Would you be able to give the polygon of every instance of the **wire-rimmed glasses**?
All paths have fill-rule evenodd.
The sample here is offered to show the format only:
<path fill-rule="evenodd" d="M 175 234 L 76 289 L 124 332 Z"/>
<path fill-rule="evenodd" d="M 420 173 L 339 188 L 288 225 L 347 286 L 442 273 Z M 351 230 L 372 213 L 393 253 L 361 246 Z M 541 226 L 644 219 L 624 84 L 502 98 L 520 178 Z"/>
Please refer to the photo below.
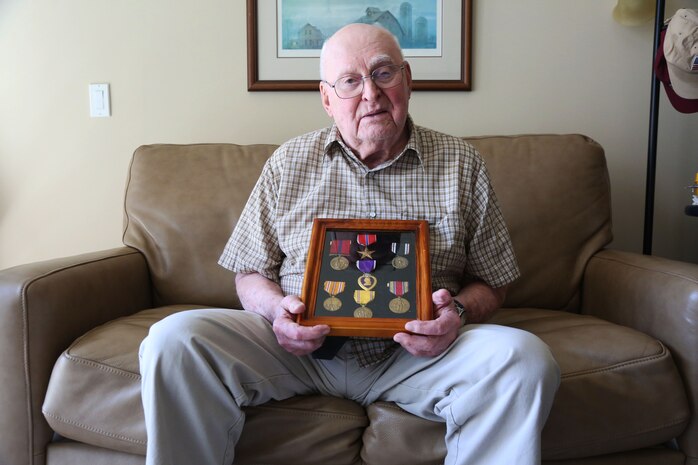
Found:
<path fill-rule="evenodd" d="M 334 89 L 335 93 L 339 98 L 346 99 L 357 97 L 363 92 L 364 86 L 364 80 L 370 78 L 380 89 L 386 89 L 394 87 L 402 83 L 403 76 L 404 64 L 400 65 L 393 64 L 381 66 L 372 71 L 370 75 L 363 76 L 358 74 L 350 74 L 339 77 L 333 85 L 325 80 L 322 81 Z"/>

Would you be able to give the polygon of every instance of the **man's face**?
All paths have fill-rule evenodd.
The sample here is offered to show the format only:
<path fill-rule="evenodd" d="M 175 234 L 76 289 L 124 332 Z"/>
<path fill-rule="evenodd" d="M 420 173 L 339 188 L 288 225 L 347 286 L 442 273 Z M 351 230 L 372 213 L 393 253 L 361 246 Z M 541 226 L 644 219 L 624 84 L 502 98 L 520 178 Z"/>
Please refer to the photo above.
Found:
<path fill-rule="evenodd" d="M 324 107 L 329 116 L 333 118 L 345 142 L 352 148 L 361 154 L 367 149 L 371 151 L 392 150 L 401 143 L 406 141 L 406 123 L 411 84 L 411 72 L 408 64 L 404 61 L 405 67 L 402 83 L 389 89 L 381 89 L 369 78 L 365 79 L 362 94 L 348 99 L 339 98 L 332 87 L 325 83 L 320 84 L 321 95 Z M 403 64 L 400 52 L 393 42 L 386 40 L 386 32 L 376 28 L 363 25 L 354 25 L 336 33 L 328 47 L 323 65 L 324 79 L 333 85 L 338 78 L 350 74 L 368 76 L 378 67 L 392 64 L 399 65 Z"/>

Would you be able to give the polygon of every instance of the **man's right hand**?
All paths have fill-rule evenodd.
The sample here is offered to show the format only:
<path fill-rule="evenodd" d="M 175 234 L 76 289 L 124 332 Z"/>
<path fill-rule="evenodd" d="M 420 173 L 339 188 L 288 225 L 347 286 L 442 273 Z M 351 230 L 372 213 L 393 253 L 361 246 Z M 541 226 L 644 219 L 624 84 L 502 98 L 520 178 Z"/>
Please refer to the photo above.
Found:
<path fill-rule="evenodd" d="M 305 311 L 305 306 L 298 296 L 292 295 L 284 296 L 279 284 L 257 273 L 236 273 L 236 286 L 238 294 L 245 310 L 259 314 L 265 318 L 271 323 L 278 342 L 285 350 L 297 356 L 308 355 L 320 347 L 330 330 L 329 325 L 320 325 L 309 327 L 302 326 L 296 323 L 296 316 Z"/>
<path fill-rule="evenodd" d="M 320 347 L 323 343 L 331 328 L 327 325 L 303 326 L 296 323 L 296 315 L 303 313 L 305 310 L 305 306 L 298 296 L 290 295 L 282 298 L 275 313 L 273 321 L 273 330 L 277 338 L 278 343 L 286 350 L 291 353 L 298 356 L 308 355 Z"/>

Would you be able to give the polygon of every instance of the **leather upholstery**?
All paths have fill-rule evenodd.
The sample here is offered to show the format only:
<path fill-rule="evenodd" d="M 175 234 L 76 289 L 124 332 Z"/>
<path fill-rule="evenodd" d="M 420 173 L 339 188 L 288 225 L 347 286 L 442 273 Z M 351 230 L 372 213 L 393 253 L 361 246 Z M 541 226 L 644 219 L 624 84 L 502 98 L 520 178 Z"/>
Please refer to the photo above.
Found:
<path fill-rule="evenodd" d="M 695 411 L 698 401 L 698 365 L 695 360 L 698 353 L 698 301 L 698 269 L 695 265 L 657 258 L 611 250 L 606 250 L 596 255 L 589 263 L 585 279 L 583 313 L 600 316 L 614 323 L 635 328 L 662 340 L 672 352 L 683 379 L 689 401 Z M 698 464 L 698 416 L 693 414 L 686 430 L 678 439 L 682 449 Z M 656 308 L 666 308 L 661 313 Z"/>
<path fill-rule="evenodd" d="M 578 309 L 582 275 L 590 257 L 611 241 L 610 187 L 604 152 L 599 143 L 580 135 L 538 135 L 534 136 L 506 136 L 467 138 L 481 153 L 487 164 L 516 252 L 523 278 L 514 283 L 509 289 L 505 306 L 574 310 Z"/>
<path fill-rule="evenodd" d="M 153 284 L 153 298 L 156 305 L 195 303 L 216 307 L 241 308 L 235 290 L 234 277 L 226 270 L 217 265 L 217 261 L 267 158 L 276 147 L 269 145 L 195 144 L 191 145 L 160 145 L 142 146 L 135 152 L 130 168 L 125 200 L 125 221 L 124 244 L 140 250 L 147 259 Z"/>
<path fill-rule="evenodd" d="M 0 463 L 42 464 L 142 464 L 146 439 L 140 403 L 137 349 L 150 324 L 169 313 L 199 306 L 239 308 L 232 274 L 214 264 L 273 145 L 196 144 L 143 146 L 134 153 L 126 193 L 124 248 L 0 270 L 0 372 L 3 394 L 0 398 Z M 543 452 L 547 465 L 698 464 L 698 422 L 695 412 L 698 396 L 698 303 L 698 266 L 603 249 L 611 239 L 610 194 L 603 150 L 597 143 L 580 135 L 487 136 L 471 139 L 484 155 L 508 225 L 523 273 L 494 322 L 531 330 L 550 345 L 563 371 L 561 386 L 543 435 Z M 336 463 L 390 465 L 442 463 L 444 426 L 411 416 L 394 405 L 379 402 L 365 409 L 347 400 L 309 396 L 247 409 L 248 420 L 237 451 L 236 464 Z M 677 436 L 680 451 L 661 445 Z M 284 447 L 267 447 L 280 440 Z"/>
<path fill-rule="evenodd" d="M 529 309 L 502 309 L 492 322 L 523 329 L 538 335 L 549 345 L 561 368 L 561 385 L 543 434 L 543 457 L 568 459 L 628 450 L 668 441 L 683 431 L 690 415 L 680 376 L 667 348 L 656 339 L 629 328 L 610 323 L 595 317 L 551 310 Z M 79 339 L 62 354 L 54 369 L 43 410 L 51 427 L 64 436 L 101 447 L 139 454 L 145 454 L 146 437 L 140 398 L 140 378 L 138 374 L 138 348 L 150 325 L 167 315 L 192 306 L 171 306 L 147 310 L 110 322 L 91 331 Z M 353 411 L 332 411 L 327 407 L 341 404 L 339 399 L 311 396 L 249 409 L 245 431 L 264 431 L 265 435 L 243 434 L 238 448 L 242 458 L 247 451 L 266 451 L 264 443 L 313 443 L 313 454 L 305 450 L 279 447 L 288 463 L 310 463 L 309 457 L 324 457 L 316 463 L 342 463 L 339 457 L 330 456 L 340 443 L 346 443 L 342 457 L 362 455 L 367 462 L 412 464 L 414 450 L 420 450 L 419 463 L 440 463 L 445 453 L 443 425 L 413 417 L 392 404 L 378 403 L 368 407 L 366 414 L 356 404 Z M 281 463 L 279 451 L 273 451 L 265 463 Z M 289 418 L 293 418 L 294 430 L 288 431 Z M 632 392 L 633 402 L 626 402 L 628 392 Z M 657 402 L 657 392 L 662 392 L 661 404 Z"/>
<path fill-rule="evenodd" d="M 142 256 L 132 249 L 123 248 L 30 264 L 0 272 L 0 341 L 0 385 L 2 389 L 0 399 L 0 429 L 0 464 L 43 464 L 47 443 L 51 440 L 53 433 L 43 417 L 41 410 L 52 368 L 62 351 L 75 339 L 97 325 L 151 306 L 148 272 Z"/>

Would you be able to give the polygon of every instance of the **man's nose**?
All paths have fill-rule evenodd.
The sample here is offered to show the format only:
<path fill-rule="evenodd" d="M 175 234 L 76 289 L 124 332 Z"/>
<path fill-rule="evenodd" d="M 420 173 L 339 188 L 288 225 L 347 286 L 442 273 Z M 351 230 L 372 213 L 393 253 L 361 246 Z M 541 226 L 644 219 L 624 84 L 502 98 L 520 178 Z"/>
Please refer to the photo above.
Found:
<path fill-rule="evenodd" d="M 364 84 L 362 94 L 363 99 L 373 99 L 380 95 L 381 90 L 374 81 L 371 76 L 367 76 L 363 78 L 364 80 Z"/>

